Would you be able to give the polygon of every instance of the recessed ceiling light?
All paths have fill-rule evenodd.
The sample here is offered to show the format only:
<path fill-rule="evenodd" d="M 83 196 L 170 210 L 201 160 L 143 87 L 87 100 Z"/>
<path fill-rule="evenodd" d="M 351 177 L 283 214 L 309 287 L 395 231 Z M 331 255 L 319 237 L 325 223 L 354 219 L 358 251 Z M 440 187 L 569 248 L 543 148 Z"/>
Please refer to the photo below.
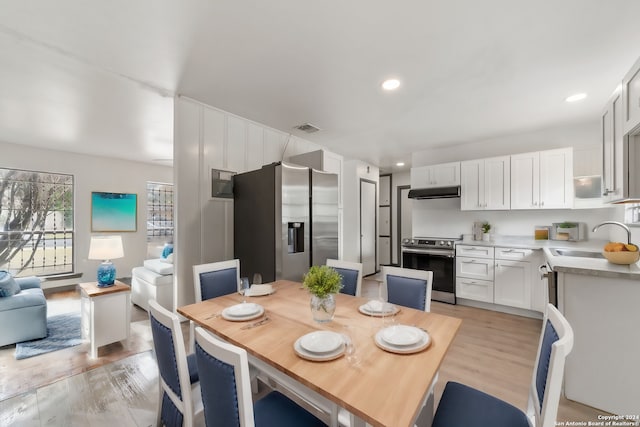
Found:
<path fill-rule="evenodd" d="M 403 162 L 397 162 L 396 165 L 397 167 L 401 167 L 405 165 L 405 163 Z"/>
<path fill-rule="evenodd" d="M 385 80 L 382 84 L 382 88 L 385 90 L 393 90 L 397 89 L 400 85 L 400 81 L 396 79 L 387 79 L 389 80 Z"/>
<path fill-rule="evenodd" d="M 584 93 L 579 93 L 570 96 L 565 99 L 566 102 L 574 102 L 582 100 L 586 98 L 588 94 Z"/>

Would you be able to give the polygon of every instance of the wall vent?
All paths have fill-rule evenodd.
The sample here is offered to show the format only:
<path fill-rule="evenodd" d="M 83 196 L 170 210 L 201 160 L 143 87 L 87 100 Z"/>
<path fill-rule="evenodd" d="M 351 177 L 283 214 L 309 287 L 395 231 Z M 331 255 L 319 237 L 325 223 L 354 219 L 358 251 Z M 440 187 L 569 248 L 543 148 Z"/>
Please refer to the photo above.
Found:
<path fill-rule="evenodd" d="M 294 127 L 294 129 L 295 129 L 306 132 L 307 133 L 314 133 L 321 130 L 321 129 L 314 125 L 309 123 L 304 123 L 302 124 Z"/>

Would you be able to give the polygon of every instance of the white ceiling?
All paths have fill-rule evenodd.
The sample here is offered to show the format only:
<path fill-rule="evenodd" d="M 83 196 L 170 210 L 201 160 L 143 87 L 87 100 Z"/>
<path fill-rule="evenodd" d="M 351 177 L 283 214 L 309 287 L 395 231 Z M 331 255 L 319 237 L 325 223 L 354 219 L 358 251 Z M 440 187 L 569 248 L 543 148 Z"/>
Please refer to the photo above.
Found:
<path fill-rule="evenodd" d="M 484 0 L 401 0 L 397 1 L 361 0 L 318 2 L 295 0 L 112 0 L 104 2 L 80 0 L 0 0 L 0 141 L 152 162 L 171 157 L 173 94 L 182 94 L 219 108 L 318 143 L 349 158 L 359 158 L 386 168 L 398 160 L 410 161 L 410 153 L 434 147 L 482 140 L 536 129 L 597 120 L 605 101 L 640 54 L 639 0 Z M 400 78 L 403 86 L 393 94 L 381 91 L 380 82 L 391 76 Z M 292 130 L 293 126 L 309 121 L 324 130 L 309 135 Z M 568 105 L 563 98 L 577 92 L 588 92 L 587 100 Z"/>

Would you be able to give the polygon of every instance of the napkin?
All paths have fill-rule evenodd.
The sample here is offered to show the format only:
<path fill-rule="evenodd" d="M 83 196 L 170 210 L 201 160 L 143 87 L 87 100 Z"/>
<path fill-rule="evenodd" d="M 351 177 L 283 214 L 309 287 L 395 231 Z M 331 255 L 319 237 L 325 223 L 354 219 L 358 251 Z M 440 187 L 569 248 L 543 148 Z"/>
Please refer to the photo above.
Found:
<path fill-rule="evenodd" d="M 248 296 L 255 295 L 265 295 L 269 294 L 273 292 L 273 286 L 270 284 L 253 284 L 250 288 L 248 293 L 247 294 Z"/>
<path fill-rule="evenodd" d="M 388 312 L 392 311 L 392 307 L 391 304 L 377 300 L 370 300 L 365 304 L 364 308 L 369 311 L 372 312 Z"/>

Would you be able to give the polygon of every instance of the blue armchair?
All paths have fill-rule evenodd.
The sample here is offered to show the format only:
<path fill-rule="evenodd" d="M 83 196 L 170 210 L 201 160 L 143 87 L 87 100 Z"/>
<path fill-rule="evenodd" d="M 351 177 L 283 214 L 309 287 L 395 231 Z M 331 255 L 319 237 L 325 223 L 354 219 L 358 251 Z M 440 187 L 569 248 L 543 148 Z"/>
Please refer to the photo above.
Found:
<path fill-rule="evenodd" d="M 19 342 L 42 338 L 47 336 L 47 311 L 46 300 L 40 284 L 40 279 L 36 277 L 26 277 L 24 278 L 15 278 L 16 282 L 20 287 L 20 292 L 12 296 L 0 298 L 0 347 Z"/>

